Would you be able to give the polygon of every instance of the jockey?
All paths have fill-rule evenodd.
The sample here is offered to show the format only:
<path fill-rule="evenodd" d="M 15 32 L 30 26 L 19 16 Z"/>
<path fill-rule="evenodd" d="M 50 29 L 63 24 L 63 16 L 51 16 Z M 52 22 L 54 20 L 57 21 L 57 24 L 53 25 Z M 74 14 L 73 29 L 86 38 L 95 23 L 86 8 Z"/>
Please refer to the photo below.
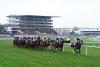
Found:
<path fill-rule="evenodd" d="M 50 38 L 47 38 L 46 42 L 48 46 L 50 43 Z"/>
<path fill-rule="evenodd" d="M 59 43 L 61 43 L 63 39 L 63 37 L 60 37 L 59 39 Z"/>
<path fill-rule="evenodd" d="M 77 41 L 75 45 L 78 46 L 76 45 L 81 46 L 80 39 L 78 38 L 76 38 Z"/>
<path fill-rule="evenodd" d="M 37 40 L 41 40 L 40 35 L 39 37 L 38 35 Z"/>
<path fill-rule="evenodd" d="M 80 39 L 78 38 L 75 39 L 78 41 L 80 41 Z"/>
<path fill-rule="evenodd" d="M 81 50 L 80 52 L 81 44 L 81 43 L 79 38 L 76 38 L 77 42 L 75 44 L 75 49 L 78 49 L 80 54 Z"/>
<path fill-rule="evenodd" d="M 37 39 L 36 35 L 33 39 L 33 41 L 36 41 Z"/>
<path fill-rule="evenodd" d="M 48 42 L 49 40 L 50 42 L 50 38 L 49 37 L 46 41 Z"/>
<path fill-rule="evenodd" d="M 63 37 L 61 38 L 60 39 L 61 43 L 65 42 L 64 41 Z"/>
<path fill-rule="evenodd" d="M 59 42 L 59 38 L 56 38 L 56 42 L 58 43 Z"/>
<path fill-rule="evenodd" d="M 60 45 L 61 41 L 60 42 L 60 38 L 56 38 L 56 41 L 55 41 L 57 45 Z"/>
<path fill-rule="evenodd" d="M 45 43 L 47 39 L 45 36 L 43 40 Z"/>

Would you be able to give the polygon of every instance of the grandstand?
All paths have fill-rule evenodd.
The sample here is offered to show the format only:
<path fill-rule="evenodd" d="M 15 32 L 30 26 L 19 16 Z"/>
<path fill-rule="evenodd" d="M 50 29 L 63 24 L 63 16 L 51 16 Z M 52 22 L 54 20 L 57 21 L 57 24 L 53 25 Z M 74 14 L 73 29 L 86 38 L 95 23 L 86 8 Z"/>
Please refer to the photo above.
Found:
<path fill-rule="evenodd" d="M 52 18 L 56 16 L 46 16 L 32 15 L 10 15 L 6 17 L 8 17 L 9 25 L 9 27 L 7 27 L 11 30 L 12 34 L 19 34 L 17 35 L 24 34 L 28 34 L 33 35 L 34 33 L 34 35 L 38 33 L 54 34 L 58 34 L 57 33 L 53 28 L 52 23 L 53 22 Z"/>

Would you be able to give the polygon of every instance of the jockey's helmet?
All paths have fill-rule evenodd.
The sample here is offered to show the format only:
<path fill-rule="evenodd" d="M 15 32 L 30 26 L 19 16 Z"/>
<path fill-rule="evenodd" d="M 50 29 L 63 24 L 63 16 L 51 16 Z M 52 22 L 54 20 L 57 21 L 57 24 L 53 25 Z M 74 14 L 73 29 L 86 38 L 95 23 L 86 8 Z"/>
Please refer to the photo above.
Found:
<path fill-rule="evenodd" d="M 76 38 L 77 41 L 81 39 L 77 38 Z"/>

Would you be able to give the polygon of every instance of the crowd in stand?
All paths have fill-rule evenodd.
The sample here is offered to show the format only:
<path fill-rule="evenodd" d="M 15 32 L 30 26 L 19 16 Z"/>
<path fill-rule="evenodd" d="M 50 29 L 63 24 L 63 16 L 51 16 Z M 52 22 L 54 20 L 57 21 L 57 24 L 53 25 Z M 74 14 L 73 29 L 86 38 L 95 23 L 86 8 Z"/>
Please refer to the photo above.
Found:
<path fill-rule="evenodd" d="M 57 32 L 56 31 L 52 29 L 40 28 L 38 29 L 20 29 L 23 33 L 28 34 L 37 34 L 37 32 L 42 33 L 53 34 L 57 35 Z"/>
<path fill-rule="evenodd" d="M 7 35 L 5 34 L 9 34 L 6 30 L 3 25 L 0 25 L 0 34 Z"/>

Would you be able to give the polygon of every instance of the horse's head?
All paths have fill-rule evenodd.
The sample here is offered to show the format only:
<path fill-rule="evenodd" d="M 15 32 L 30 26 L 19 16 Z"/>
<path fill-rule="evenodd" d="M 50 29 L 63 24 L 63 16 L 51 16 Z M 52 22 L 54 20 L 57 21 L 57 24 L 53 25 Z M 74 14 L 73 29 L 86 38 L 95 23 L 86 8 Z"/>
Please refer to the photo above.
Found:
<path fill-rule="evenodd" d="M 81 39 L 81 44 L 84 45 L 83 39 L 82 41 Z"/>
<path fill-rule="evenodd" d="M 75 43 L 71 43 L 71 47 L 74 48 L 75 47 Z"/>

